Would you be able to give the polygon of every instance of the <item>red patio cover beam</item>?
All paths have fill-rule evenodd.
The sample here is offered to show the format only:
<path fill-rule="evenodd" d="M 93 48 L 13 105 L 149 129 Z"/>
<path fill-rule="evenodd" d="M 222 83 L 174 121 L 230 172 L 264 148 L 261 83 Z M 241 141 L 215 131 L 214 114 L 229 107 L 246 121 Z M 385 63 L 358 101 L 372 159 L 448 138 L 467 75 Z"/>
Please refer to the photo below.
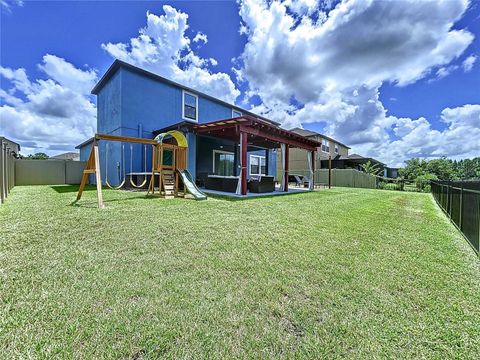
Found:
<path fill-rule="evenodd" d="M 287 192 L 288 192 L 289 179 L 289 146 L 290 145 L 286 144 L 285 149 L 285 170 L 283 175 L 284 177 L 284 191 Z"/>
<path fill-rule="evenodd" d="M 241 194 L 243 195 L 247 195 L 247 143 L 247 135 L 248 134 L 244 133 L 241 137 L 241 161 L 242 165 L 241 172 Z"/>
<path fill-rule="evenodd" d="M 267 131 L 263 129 L 250 127 L 251 126 L 242 126 L 241 129 L 242 131 L 260 138 L 264 138 L 274 142 L 283 143 L 287 144 L 291 147 L 301 148 L 310 151 L 315 151 L 317 146 L 312 145 L 308 145 L 307 143 L 289 136 L 289 134 L 283 134 L 279 133 L 278 135 L 274 133 L 276 131 Z"/>

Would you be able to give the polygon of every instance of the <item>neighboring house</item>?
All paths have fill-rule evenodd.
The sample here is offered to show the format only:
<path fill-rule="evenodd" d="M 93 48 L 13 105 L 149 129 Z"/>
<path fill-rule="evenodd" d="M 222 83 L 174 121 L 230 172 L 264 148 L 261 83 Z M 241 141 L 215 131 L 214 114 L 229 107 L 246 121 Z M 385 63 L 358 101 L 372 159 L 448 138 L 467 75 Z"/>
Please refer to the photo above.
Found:
<path fill-rule="evenodd" d="M 383 176 L 389 178 L 398 178 L 399 176 L 399 168 L 387 167 L 385 167 Z"/>
<path fill-rule="evenodd" d="M 182 131 L 188 140 L 188 169 L 197 183 L 202 184 L 209 175 L 228 176 L 240 176 L 240 160 L 245 155 L 246 161 L 246 177 L 276 174 L 276 153 L 281 144 L 286 144 L 288 148 L 300 148 L 314 152 L 319 144 L 296 133 L 282 129 L 275 122 L 223 101 L 116 59 L 91 92 L 97 96 L 97 133 L 136 137 L 152 138 L 157 134 L 173 129 Z M 99 145 L 102 179 L 105 179 L 105 163 L 108 156 L 108 180 L 112 185 L 120 183 L 123 173 L 150 171 L 151 166 L 150 149 L 147 151 L 139 144 L 108 143 L 108 152 L 106 142 L 99 141 Z M 87 161 L 93 141 L 89 139 L 76 147 L 80 150 L 80 160 Z M 239 147 L 242 138 L 245 146 Z M 239 154 L 241 149 L 245 149 L 245 154 Z"/>
<path fill-rule="evenodd" d="M 315 141 L 319 143 L 316 153 L 315 166 L 316 170 L 325 167 L 323 160 L 328 160 L 330 156 L 334 159 L 340 156 L 348 156 L 348 152 L 350 147 L 332 138 L 316 132 L 299 128 L 295 128 L 290 131 L 302 136 Z M 308 170 L 307 159 L 307 153 L 301 149 L 292 149 L 290 152 L 289 167 L 289 172 L 293 175 L 296 171 L 302 173 Z M 280 158 L 278 155 L 277 162 L 277 173 L 281 173 Z"/>
<path fill-rule="evenodd" d="M 1 150 L 3 150 L 17 158 L 19 157 L 20 149 L 20 145 L 17 143 L 4 137 L 0 136 L 0 142 L 2 146 L 2 149 L 0 149 Z"/>
<path fill-rule="evenodd" d="M 80 160 L 80 154 L 76 152 L 67 152 L 65 153 L 60 154 L 50 157 L 49 159 L 67 160 L 78 161 Z"/>
<path fill-rule="evenodd" d="M 332 156 L 331 167 L 337 169 L 355 169 L 361 171 L 363 170 L 362 165 L 370 161 L 372 163 L 378 165 L 379 173 L 382 175 L 385 167 L 385 164 L 373 158 L 368 157 L 364 157 L 358 154 L 353 154 L 346 156 L 341 155 L 334 158 Z M 320 165 L 324 168 L 329 168 L 329 160 L 322 160 Z"/>
<path fill-rule="evenodd" d="M 10 191 L 13 187 L 15 182 L 14 159 L 19 157 L 20 148 L 19 144 L 8 139 L 4 137 L 0 136 L 0 203 L 3 203 Z"/>
<path fill-rule="evenodd" d="M 313 131 L 297 128 L 295 128 L 290 131 L 316 141 L 321 144 L 317 149 L 316 164 L 315 169 L 328 169 L 331 157 L 331 167 L 334 169 L 354 169 L 362 171 L 362 165 L 370 161 L 375 164 L 377 164 L 382 175 L 388 175 L 388 177 L 396 177 L 397 169 L 388 170 L 383 163 L 373 158 L 366 157 L 356 154 L 349 155 L 349 151 L 350 147 L 328 136 Z M 298 149 L 294 149 L 290 151 L 289 171 L 291 175 L 296 173 L 303 174 L 309 169 L 306 164 L 307 154 L 304 150 Z M 278 173 L 281 169 L 277 166 Z M 277 158 L 277 165 L 280 163 Z"/>

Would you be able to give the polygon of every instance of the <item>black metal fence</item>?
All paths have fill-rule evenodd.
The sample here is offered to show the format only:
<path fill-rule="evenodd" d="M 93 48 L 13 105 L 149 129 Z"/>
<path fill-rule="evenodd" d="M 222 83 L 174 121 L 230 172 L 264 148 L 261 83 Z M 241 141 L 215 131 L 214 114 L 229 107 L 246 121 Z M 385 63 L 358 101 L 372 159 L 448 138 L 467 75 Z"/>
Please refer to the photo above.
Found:
<path fill-rule="evenodd" d="M 392 190 L 402 191 L 417 192 L 427 192 L 427 193 L 431 191 L 430 184 L 430 180 L 410 180 L 402 178 L 389 178 L 378 176 L 376 178 L 377 189 Z"/>
<path fill-rule="evenodd" d="M 464 235 L 478 255 L 480 255 L 480 180 L 473 181 L 431 181 L 431 191 L 434 198 L 438 204 L 451 220 Z"/>

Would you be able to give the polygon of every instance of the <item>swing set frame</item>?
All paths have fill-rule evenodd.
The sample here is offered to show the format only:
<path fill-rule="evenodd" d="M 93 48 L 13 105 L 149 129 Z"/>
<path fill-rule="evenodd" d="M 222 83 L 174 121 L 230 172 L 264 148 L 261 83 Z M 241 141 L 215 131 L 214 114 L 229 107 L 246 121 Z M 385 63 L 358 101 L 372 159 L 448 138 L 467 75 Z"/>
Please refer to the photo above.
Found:
<path fill-rule="evenodd" d="M 93 138 L 92 148 L 83 173 L 79 189 L 77 195 L 76 201 L 80 200 L 90 175 L 95 175 L 98 208 L 104 208 L 104 204 L 102 192 L 102 184 L 98 141 L 112 141 L 124 143 L 133 143 L 147 145 L 152 145 L 152 165 L 150 182 L 148 188 L 147 194 L 155 195 L 155 176 L 159 176 L 159 195 L 162 195 L 162 178 L 165 171 L 173 172 L 175 177 L 174 192 L 175 196 L 178 196 L 179 180 L 179 171 L 187 169 L 187 154 L 188 146 L 186 143 L 180 144 L 174 132 L 164 133 L 160 140 L 134 137 L 121 136 L 106 134 L 95 134 Z M 163 159 L 164 149 L 172 150 L 172 165 L 163 165 Z M 162 143 L 165 135 L 173 135 L 177 140 L 177 144 Z M 184 183 L 183 196 L 186 192 Z M 145 168 L 145 179 L 147 176 L 147 172 Z M 122 184 L 126 183 L 124 179 Z"/>

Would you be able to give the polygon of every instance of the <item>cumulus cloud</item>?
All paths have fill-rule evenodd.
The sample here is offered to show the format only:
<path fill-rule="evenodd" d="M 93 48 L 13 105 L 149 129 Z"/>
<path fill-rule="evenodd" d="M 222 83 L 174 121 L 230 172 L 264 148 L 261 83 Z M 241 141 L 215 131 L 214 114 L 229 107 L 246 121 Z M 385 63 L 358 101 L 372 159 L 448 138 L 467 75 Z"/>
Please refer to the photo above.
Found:
<path fill-rule="evenodd" d="M 198 42 L 203 41 L 201 42 L 207 43 L 208 41 L 207 35 L 204 34 L 200 32 L 198 32 L 193 39 L 193 43 Z"/>
<path fill-rule="evenodd" d="M 433 81 L 441 79 L 449 75 L 453 72 L 461 68 L 466 73 L 472 70 L 477 59 L 477 56 L 473 55 L 469 55 L 471 56 L 466 57 L 462 63 L 458 65 L 456 64 L 448 65 L 450 66 L 440 67 L 436 72 L 436 77 L 429 80 L 429 82 L 433 82 Z"/>
<path fill-rule="evenodd" d="M 471 71 L 478 57 L 474 55 L 469 55 L 462 63 L 462 67 L 465 73 Z"/>
<path fill-rule="evenodd" d="M 254 109 L 281 122 L 286 128 L 309 123 L 322 123 L 328 133 L 370 156 L 379 155 L 384 162 L 392 163 L 409 158 L 401 141 L 395 137 L 411 135 L 404 144 L 411 143 L 417 133 L 430 131 L 424 141 L 437 136 L 427 119 L 401 119 L 386 115 L 386 110 L 379 98 L 379 90 L 382 84 L 388 82 L 397 86 L 406 86 L 428 76 L 433 72 L 439 77 L 447 75 L 454 68 L 449 68 L 451 62 L 458 58 L 472 42 L 474 36 L 465 29 L 453 29 L 453 24 L 462 17 L 468 6 L 468 0 L 434 1 L 384 1 L 360 0 L 340 1 L 332 10 L 322 2 L 294 1 L 272 2 L 257 0 L 242 0 L 240 4 L 241 28 L 247 37 L 247 44 L 239 59 L 241 65 L 234 69 L 238 80 L 246 82 L 248 88 L 247 97 L 259 96 L 262 103 Z M 417 146 L 416 154 L 428 156 L 442 151 L 424 146 Z M 397 152 L 389 150 L 392 146 L 403 150 Z M 401 123 L 411 120 L 408 126 Z M 450 126 L 446 131 L 453 131 Z"/>
<path fill-rule="evenodd" d="M 414 120 L 407 118 L 395 119 L 394 126 L 394 132 L 400 138 L 385 146 L 380 146 L 377 152 L 378 156 L 395 159 L 401 159 L 415 157 L 437 157 L 446 156 L 452 158 L 474 157 L 480 155 L 480 145 L 478 141 L 480 137 L 480 105 L 476 104 L 468 104 L 454 108 L 445 108 L 441 113 L 441 119 L 448 127 L 443 130 L 434 129 L 429 121 L 425 118 L 421 118 Z M 401 161 L 397 161 L 396 165 L 400 165 Z"/>
<path fill-rule="evenodd" d="M 209 65 L 217 65 L 216 59 L 206 59 L 199 57 L 191 47 L 191 43 L 207 43 L 207 35 L 200 33 L 196 34 L 192 41 L 187 34 L 188 24 L 188 15 L 168 5 L 164 5 L 163 10 L 165 14 L 160 16 L 147 12 L 147 22 L 145 27 L 140 29 L 137 37 L 131 38 L 128 43 L 110 43 L 102 44 L 102 48 L 108 52 L 111 56 L 141 67 L 186 85 L 222 99 L 233 103 L 240 93 L 227 73 L 209 71 Z"/>
<path fill-rule="evenodd" d="M 22 6 L 24 5 L 24 1 L 22 0 L 0 0 L 0 8 L 2 8 L 8 12 L 11 12 L 13 6 Z"/>
<path fill-rule="evenodd" d="M 10 83 L 10 89 L 1 91 L 0 96 L 2 103 L 0 110 L 0 125 L 5 136 L 19 142 L 22 146 L 22 153 L 42 151 L 52 154 L 58 149 L 73 150 L 74 146 L 93 135 L 96 127 L 96 109 L 90 98 L 90 91 L 97 78 L 96 72 L 91 69 L 81 70 L 62 58 L 46 54 L 38 68 L 51 78 L 45 80 L 41 79 L 30 81 L 24 68 L 15 69 L 0 67 L 0 75 Z"/>

